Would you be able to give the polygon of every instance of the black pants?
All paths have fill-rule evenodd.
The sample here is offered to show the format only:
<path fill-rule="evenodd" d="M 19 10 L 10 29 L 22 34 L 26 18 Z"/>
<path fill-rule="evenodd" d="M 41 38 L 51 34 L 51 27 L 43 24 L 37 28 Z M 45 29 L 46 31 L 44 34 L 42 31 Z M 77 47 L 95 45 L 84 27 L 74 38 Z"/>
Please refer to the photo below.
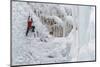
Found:
<path fill-rule="evenodd" d="M 26 36 L 27 36 L 30 29 L 32 29 L 32 32 L 35 32 L 35 26 L 30 27 L 32 28 L 27 27 Z"/>

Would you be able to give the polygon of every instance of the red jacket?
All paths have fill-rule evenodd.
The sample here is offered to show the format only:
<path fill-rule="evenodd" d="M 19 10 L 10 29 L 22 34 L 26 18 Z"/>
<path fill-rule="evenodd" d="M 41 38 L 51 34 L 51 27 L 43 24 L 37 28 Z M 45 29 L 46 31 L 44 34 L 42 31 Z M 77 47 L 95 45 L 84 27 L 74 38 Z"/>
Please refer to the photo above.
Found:
<path fill-rule="evenodd" d="M 31 28 L 32 26 L 32 21 L 28 21 L 28 28 Z"/>

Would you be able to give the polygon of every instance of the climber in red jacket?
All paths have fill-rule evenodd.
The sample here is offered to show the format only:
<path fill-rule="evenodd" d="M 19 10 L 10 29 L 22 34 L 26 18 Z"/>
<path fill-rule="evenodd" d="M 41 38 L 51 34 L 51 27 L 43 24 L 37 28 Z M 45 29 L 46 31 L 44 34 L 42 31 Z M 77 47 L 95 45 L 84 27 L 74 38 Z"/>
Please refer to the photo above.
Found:
<path fill-rule="evenodd" d="M 27 27 L 26 36 L 27 36 L 30 29 L 32 29 L 32 32 L 35 32 L 35 26 L 32 26 L 33 21 L 32 17 L 31 19 L 29 15 L 27 23 Z"/>

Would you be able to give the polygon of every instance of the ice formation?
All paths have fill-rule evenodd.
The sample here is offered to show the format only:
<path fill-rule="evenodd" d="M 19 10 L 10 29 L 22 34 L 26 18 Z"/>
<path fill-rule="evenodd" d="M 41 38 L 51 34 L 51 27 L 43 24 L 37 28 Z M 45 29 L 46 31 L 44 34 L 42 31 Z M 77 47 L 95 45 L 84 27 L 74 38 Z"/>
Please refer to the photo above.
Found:
<path fill-rule="evenodd" d="M 89 60 L 93 60 L 95 59 L 95 55 L 93 54 L 95 50 L 94 48 L 95 43 L 94 34 L 91 34 L 87 34 L 90 35 L 90 38 L 91 39 L 91 37 L 93 35 L 93 38 L 87 43 L 81 47 L 80 48 L 79 41 L 79 33 L 80 35 L 79 28 L 80 28 L 79 25 L 81 22 L 78 22 L 78 16 L 82 16 L 79 14 L 78 13 L 79 7 L 77 6 L 68 5 L 50 4 L 37 3 L 23 2 L 17 2 L 13 1 L 12 4 L 12 64 L 15 65 L 19 65 L 36 64 L 41 64 L 52 63 L 69 62 L 80 61 Z M 33 18 L 33 21 L 36 28 L 35 31 L 37 32 L 33 33 L 31 32 L 30 31 L 28 36 L 25 36 L 25 34 L 27 26 L 27 19 L 29 15 Z M 91 29 L 94 24 L 94 19 L 92 22 L 92 18 L 91 16 L 89 23 L 90 21 L 88 28 L 88 33 L 93 31 Z M 55 29 L 55 27 L 57 28 L 56 32 L 52 32 L 55 34 L 51 35 L 50 34 L 49 32 L 53 30 L 51 28 Z M 91 14 L 92 15 L 93 11 Z M 89 52 L 87 52 L 88 50 Z M 89 55 L 87 54 L 89 53 Z M 57 31 L 58 30 L 60 31 Z M 34 35 L 35 34 L 35 37 Z M 90 47 L 87 47 L 88 46 Z"/>

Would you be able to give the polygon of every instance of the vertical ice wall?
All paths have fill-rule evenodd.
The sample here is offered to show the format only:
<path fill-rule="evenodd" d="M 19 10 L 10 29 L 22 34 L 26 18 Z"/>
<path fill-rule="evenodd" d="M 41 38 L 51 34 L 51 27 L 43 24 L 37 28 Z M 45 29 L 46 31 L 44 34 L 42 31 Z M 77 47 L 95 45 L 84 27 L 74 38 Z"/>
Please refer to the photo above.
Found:
<path fill-rule="evenodd" d="M 82 61 L 85 60 L 89 59 L 89 58 L 91 54 L 93 59 L 94 58 L 94 54 L 91 52 L 95 50 L 94 49 L 91 45 L 93 43 L 95 43 L 94 40 L 90 40 L 90 41 L 88 40 L 94 38 L 94 34 L 91 34 L 95 31 L 93 31 L 95 26 L 94 27 L 94 19 L 95 21 L 94 17 L 93 17 L 92 17 L 92 13 L 94 13 L 94 11 L 91 12 L 91 8 L 89 7 L 83 7 L 68 5 L 46 4 L 39 3 L 21 2 L 13 2 L 12 15 L 12 50 L 13 64 L 40 64 L 49 63 L 66 62 L 73 62 L 78 60 L 79 58 L 79 62 L 81 59 Z M 47 40 L 42 37 L 49 36 L 48 32 L 49 32 L 46 26 L 42 22 L 41 16 L 43 16 L 47 18 L 52 19 L 52 18 L 57 22 L 58 26 L 60 26 L 64 28 L 64 36 L 60 38 L 53 38 L 49 39 L 46 41 Z M 25 35 L 26 30 L 27 26 L 27 19 L 30 14 L 33 19 L 34 24 L 36 27 L 36 32 L 37 30 L 40 34 L 41 32 L 41 36 L 34 38 L 33 33 L 29 32 L 29 36 L 27 38 Z M 87 53 L 85 52 L 91 49 L 90 52 Z M 89 48 L 88 49 L 87 44 L 89 44 Z M 80 39 L 78 44 L 78 38 Z M 90 17 L 91 14 L 91 18 L 88 17 Z M 93 32 L 92 33 L 88 33 L 91 32 Z M 42 41 L 45 40 L 45 42 Z M 68 33 L 67 35 L 65 34 Z M 85 51 L 83 50 L 86 49 Z M 88 27 L 88 31 L 87 29 Z M 89 55 L 87 54 L 89 53 Z M 93 23 L 90 23 L 91 22 Z M 42 39 L 44 40 L 41 40 Z M 94 44 L 93 45 L 94 47 Z"/>
<path fill-rule="evenodd" d="M 80 43 L 79 48 L 80 46 L 79 51 L 79 61 L 82 60 L 80 61 L 91 60 L 95 60 L 95 8 L 90 6 L 80 6 L 79 9 L 79 45 Z"/>

